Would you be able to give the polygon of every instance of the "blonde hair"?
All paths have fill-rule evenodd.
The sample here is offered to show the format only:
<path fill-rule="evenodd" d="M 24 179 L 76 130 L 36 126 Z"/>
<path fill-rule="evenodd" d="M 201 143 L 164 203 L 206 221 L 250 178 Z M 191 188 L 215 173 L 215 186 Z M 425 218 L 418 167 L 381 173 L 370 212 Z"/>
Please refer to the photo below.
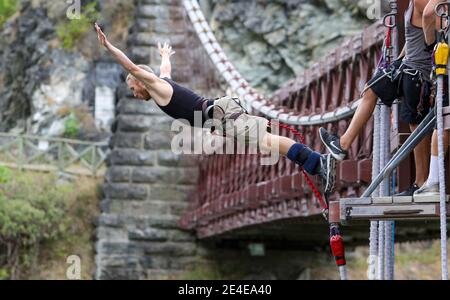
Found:
<path fill-rule="evenodd" d="M 144 70 L 154 74 L 154 72 L 152 68 L 147 65 L 139 64 L 141 65 L 136 65 L 140 68 Z M 126 82 L 128 82 L 129 79 L 132 79 L 137 80 L 131 73 L 129 74 L 128 74 L 126 78 Z"/>

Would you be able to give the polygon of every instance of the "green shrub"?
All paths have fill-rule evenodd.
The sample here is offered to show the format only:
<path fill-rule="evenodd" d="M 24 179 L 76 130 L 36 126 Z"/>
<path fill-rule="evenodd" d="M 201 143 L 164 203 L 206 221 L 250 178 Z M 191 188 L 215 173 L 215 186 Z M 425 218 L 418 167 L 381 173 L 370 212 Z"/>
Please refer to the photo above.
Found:
<path fill-rule="evenodd" d="M 3 280 L 8 279 L 9 275 L 8 271 L 5 269 L 4 268 L 0 268 L 0 280 Z"/>
<path fill-rule="evenodd" d="M 76 138 L 80 129 L 80 126 L 79 121 L 75 114 L 72 112 L 69 117 L 66 121 L 64 125 L 65 125 L 64 132 L 64 137 L 71 138 Z"/>
<path fill-rule="evenodd" d="M 62 47 L 67 50 L 72 50 L 76 44 L 82 39 L 84 35 L 89 29 L 93 28 L 93 23 L 99 18 L 99 13 L 96 8 L 97 2 L 92 2 L 82 7 L 82 12 L 79 19 L 66 19 L 60 23 L 58 25 L 56 29 L 57 35 L 62 44 Z"/>
<path fill-rule="evenodd" d="M 0 184 L 5 183 L 9 181 L 11 177 L 11 172 L 8 168 L 0 166 Z"/>
<path fill-rule="evenodd" d="M 18 6 L 17 4 L 17 0 L 0 0 L 0 28 L 1 28 L 8 18 L 12 16 L 16 11 Z"/>
<path fill-rule="evenodd" d="M 0 277 L 18 278 L 22 274 L 31 271 L 34 267 L 38 253 L 39 245 L 44 242 L 56 240 L 65 233 L 67 226 L 65 219 L 67 205 L 66 200 L 73 191 L 69 185 L 55 185 L 56 177 L 37 174 L 14 172 L 14 179 L 0 185 L 0 239 L 3 245 L 3 258 L 0 262 Z"/>

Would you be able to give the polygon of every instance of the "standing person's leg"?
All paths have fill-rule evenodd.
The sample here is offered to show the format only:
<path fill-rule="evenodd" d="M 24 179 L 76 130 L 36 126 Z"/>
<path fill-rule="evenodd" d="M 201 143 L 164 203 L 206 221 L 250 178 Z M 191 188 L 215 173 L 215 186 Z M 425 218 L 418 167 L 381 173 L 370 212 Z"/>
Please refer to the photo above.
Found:
<path fill-rule="evenodd" d="M 414 196 L 432 196 L 439 195 L 439 172 L 438 149 L 438 134 L 436 129 L 433 134 L 432 140 L 431 151 L 431 156 L 429 168 L 429 173 L 427 178 L 424 184 L 414 194 Z M 444 131 L 444 146 L 446 153 L 449 145 L 449 131 Z"/>
<path fill-rule="evenodd" d="M 402 122 L 409 123 L 411 132 L 413 132 L 424 119 L 429 112 L 430 106 L 431 84 L 423 80 L 424 77 L 417 71 L 413 72 L 408 72 L 403 75 L 402 82 L 402 86 L 404 97 L 400 110 L 400 118 Z M 410 187 L 395 196 L 412 196 L 425 182 L 429 171 L 430 155 L 431 135 L 427 135 L 414 150 L 415 168 L 416 169 L 415 178 Z"/>
<path fill-rule="evenodd" d="M 416 172 L 415 173 L 415 183 L 416 187 L 421 187 L 425 182 L 427 178 L 429 170 L 430 156 L 430 152 L 431 136 L 427 136 L 427 137 L 423 139 L 421 143 L 414 149 L 415 165 Z M 410 128 L 411 132 L 414 132 L 418 126 L 417 124 L 410 124 Z"/>
<path fill-rule="evenodd" d="M 439 153 L 438 144 L 438 133 L 436 129 L 433 134 L 432 140 L 431 155 L 435 157 L 438 157 Z M 447 130 L 445 131 L 444 132 L 444 146 L 446 152 L 449 145 L 449 131 Z"/>
<path fill-rule="evenodd" d="M 363 96 L 362 101 L 358 107 L 352 120 L 346 132 L 340 137 L 330 133 L 324 128 L 320 128 L 319 133 L 322 141 L 328 150 L 333 156 L 337 160 L 341 161 L 345 159 L 352 144 L 361 131 L 370 119 L 377 104 L 378 97 L 380 98 L 385 105 L 392 105 L 393 101 L 400 97 L 397 80 L 392 80 L 390 75 L 379 69 L 378 71 L 371 80 L 367 83 L 368 87 Z M 397 61 L 393 67 L 394 71 L 400 67 L 401 62 Z"/>
<path fill-rule="evenodd" d="M 375 109 L 378 97 L 377 96 L 372 89 L 369 88 L 364 95 L 361 103 L 358 107 L 352 120 L 346 132 L 342 136 L 340 140 L 340 144 L 343 150 L 347 151 L 351 146 L 353 142 L 370 119 Z"/>
<path fill-rule="evenodd" d="M 378 97 L 370 87 L 364 95 L 362 101 L 358 107 L 346 132 L 339 138 L 338 136 L 331 134 L 324 128 L 320 128 L 319 133 L 322 141 L 334 158 L 341 161 L 348 155 L 348 152 L 353 142 L 370 119 L 376 106 Z"/>
<path fill-rule="evenodd" d="M 429 167 L 429 172 L 424 184 L 421 187 L 421 188 L 414 193 L 414 196 L 435 196 L 439 195 L 439 160 L 438 137 L 438 133 L 436 129 L 433 133 L 431 144 L 431 155 Z M 446 154 L 449 144 L 449 131 L 445 129 L 443 138 L 444 144 L 444 148 Z M 444 90 L 444 107 L 449 105 L 448 92 L 448 86 Z M 444 82 L 448 82 L 446 79 Z"/>

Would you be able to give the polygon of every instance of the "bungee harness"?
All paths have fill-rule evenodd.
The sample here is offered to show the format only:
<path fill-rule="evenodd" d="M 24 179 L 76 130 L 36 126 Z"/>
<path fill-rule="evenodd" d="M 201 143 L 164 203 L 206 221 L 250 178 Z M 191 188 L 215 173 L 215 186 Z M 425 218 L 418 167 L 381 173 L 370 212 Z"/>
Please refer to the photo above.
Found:
<path fill-rule="evenodd" d="M 383 72 L 385 74 L 370 84 L 365 87 L 361 94 L 361 98 L 367 90 L 371 88 L 380 81 L 386 77 L 390 78 L 393 81 L 399 76 L 400 72 L 396 72 L 394 75 L 395 68 L 393 68 L 392 63 L 393 54 L 392 53 L 393 49 L 392 44 L 392 31 L 396 26 L 396 22 L 391 23 L 390 18 L 388 22 L 387 19 L 389 17 L 394 16 L 397 14 L 390 13 L 384 17 L 383 22 L 384 26 L 387 27 L 387 32 L 384 41 L 383 40 L 382 54 L 378 62 L 376 69 Z"/>

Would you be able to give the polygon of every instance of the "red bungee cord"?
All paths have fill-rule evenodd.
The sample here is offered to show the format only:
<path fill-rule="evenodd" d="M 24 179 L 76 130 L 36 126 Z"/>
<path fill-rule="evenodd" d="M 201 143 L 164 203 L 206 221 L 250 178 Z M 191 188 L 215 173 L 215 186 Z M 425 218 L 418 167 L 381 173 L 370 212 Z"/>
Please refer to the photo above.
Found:
<path fill-rule="evenodd" d="M 314 184 L 310 177 L 309 176 L 303 168 L 301 170 L 309 186 L 310 186 L 318 201 L 324 210 L 325 212 L 329 208 L 327 203 L 323 198 L 321 194 Z M 278 126 L 287 130 L 294 134 L 303 145 L 305 143 L 305 139 L 303 135 L 300 132 L 293 128 L 287 125 L 278 122 Z M 270 127 L 273 123 L 269 122 L 268 126 Z"/>

